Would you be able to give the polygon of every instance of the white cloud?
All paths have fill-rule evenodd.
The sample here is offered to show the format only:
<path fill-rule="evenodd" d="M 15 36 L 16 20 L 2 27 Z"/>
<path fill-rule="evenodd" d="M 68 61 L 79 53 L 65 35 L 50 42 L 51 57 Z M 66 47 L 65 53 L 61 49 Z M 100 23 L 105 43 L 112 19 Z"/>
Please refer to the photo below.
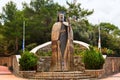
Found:
<path fill-rule="evenodd" d="M 2 7 L 6 5 L 4 4 L 6 4 L 10 1 L 14 1 L 12 2 L 16 3 L 18 9 L 22 9 L 22 2 L 25 2 L 30 3 L 30 0 L 0 0 L 0 14 L 2 11 Z"/>
<path fill-rule="evenodd" d="M 77 2 L 81 3 L 81 7 L 87 9 L 91 10 L 94 9 L 94 13 L 88 17 L 89 21 L 94 24 L 97 24 L 101 22 L 109 22 L 119 27 L 120 29 L 120 11 L 119 10 L 120 6 L 119 3 L 120 5 L 120 0 L 77 0 Z M 63 5 L 64 4 L 65 6 L 65 1 L 73 2 L 72 1 L 74 0 L 55 0 L 53 1 L 58 2 Z"/>
<path fill-rule="evenodd" d="M 119 17 L 120 13 L 120 10 L 119 12 L 120 4 L 119 6 L 120 0 L 77 0 L 82 3 L 82 7 L 86 8 L 87 9 L 94 9 L 94 13 L 88 18 L 90 22 L 93 22 L 91 23 L 96 24 L 100 22 L 109 22 L 113 24 L 114 24 L 120 28 L 120 15 Z"/>

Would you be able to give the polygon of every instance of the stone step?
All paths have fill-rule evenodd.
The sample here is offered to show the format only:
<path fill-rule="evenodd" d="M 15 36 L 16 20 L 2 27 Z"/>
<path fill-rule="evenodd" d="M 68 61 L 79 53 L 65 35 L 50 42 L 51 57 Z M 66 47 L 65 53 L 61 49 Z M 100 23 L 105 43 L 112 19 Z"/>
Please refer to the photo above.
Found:
<path fill-rule="evenodd" d="M 37 72 L 37 73 L 34 78 L 33 76 L 33 79 L 41 79 L 45 80 L 43 79 L 48 80 L 63 80 L 66 79 L 64 80 L 76 79 L 74 80 L 82 79 L 86 79 L 93 78 L 93 77 L 84 73 L 79 71 L 77 72 L 73 72 L 75 71 L 71 72 Z"/>
<path fill-rule="evenodd" d="M 43 77 L 41 76 L 46 77 L 52 76 L 55 77 L 59 76 L 60 77 L 68 77 L 66 76 L 70 77 L 69 76 L 73 77 L 82 76 L 89 76 L 86 74 L 41 74 L 37 75 L 36 74 L 36 78 L 38 76 L 38 77 L 40 76 Z"/>
<path fill-rule="evenodd" d="M 56 76 L 58 77 L 34 77 L 34 79 L 89 79 L 93 77 L 88 76 L 84 76 L 74 77 L 68 76 L 70 77 L 60 77 Z"/>
<path fill-rule="evenodd" d="M 37 72 L 37 74 L 82 74 L 84 72 L 78 71 L 73 71 L 69 72 Z"/>
<path fill-rule="evenodd" d="M 49 76 L 47 77 L 52 76 L 78 76 L 85 75 L 83 76 L 87 75 L 82 73 L 82 72 L 40 72 L 35 75 L 37 76 L 44 76 L 46 77 Z"/>

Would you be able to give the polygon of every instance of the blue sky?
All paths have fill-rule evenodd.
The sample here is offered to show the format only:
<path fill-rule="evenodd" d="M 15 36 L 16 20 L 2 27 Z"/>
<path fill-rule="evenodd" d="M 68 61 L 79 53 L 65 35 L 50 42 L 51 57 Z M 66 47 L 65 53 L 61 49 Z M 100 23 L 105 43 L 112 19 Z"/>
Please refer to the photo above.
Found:
<path fill-rule="evenodd" d="M 94 9 L 94 13 L 90 16 L 88 18 L 89 21 L 94 24 L 97 24 L 101 22 L 109 22 L 113 24 L 114 24 L 120 28 L 120 10 L 119 12 L 120 6 L 120 0 L 76 0 L 78 4 L 79 1 L 82 5 L 81 4 L 82 8 L 83 8 L 91 10 Z M 21 9 L 22 7 L 21 3 L 24 2 L 30 3 L 29 2 L 31 1 L 29 0 L 0 0 L 0 14 L 2 11 L 2 7 L 9 1 L 14 1 L 17 5 L 18 9 Z M 65 4 L 66 1 L 71 2 L 74 0 L 54 0 L 54 2 L 57 2 L 61 5 L 66 6 L 66 2 Z"/>

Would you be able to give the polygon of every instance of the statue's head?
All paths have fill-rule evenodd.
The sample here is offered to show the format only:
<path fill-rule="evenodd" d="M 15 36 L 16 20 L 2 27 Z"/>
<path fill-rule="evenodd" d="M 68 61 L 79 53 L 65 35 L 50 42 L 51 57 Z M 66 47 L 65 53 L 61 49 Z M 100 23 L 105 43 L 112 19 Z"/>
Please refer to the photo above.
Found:
<path fill-rule="evenodd" d="M 60 11 L 59 13 L 58 11 L 58 20 L 56 21 L 61 22 L 66 21 L 65 16 L 65 12 L 64 11 Z"/>

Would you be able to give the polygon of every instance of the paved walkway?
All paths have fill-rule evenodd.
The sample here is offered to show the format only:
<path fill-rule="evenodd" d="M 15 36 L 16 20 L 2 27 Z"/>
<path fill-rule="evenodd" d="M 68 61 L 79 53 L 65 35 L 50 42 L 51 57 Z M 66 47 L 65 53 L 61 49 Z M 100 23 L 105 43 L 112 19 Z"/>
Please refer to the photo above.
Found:
<path fill-rule="evenodd" d="M 120 80 L 120 73 L 116 73 L 118 74 L 115 74 L 103 79 L 99 79 L 102 80 Z"/>
<path fill-rule="evenodd" d="M 0 66 L 0 75 L 4 75 L 4 74 L 8 75 L 12 74 L 8 69 L 8 67 L 2 66 Z"/>
<path fill-rule="evenodd" d="M 0 80 L 28 80 L 26 79 L 22 79 L 24 78 L 17 77 L 12 74 L 13 75 L 0 75 Z"/>
<path fill-rule="evenodd" d="M 22 78 L 17 77 L 10 72 L 8 68 L 9 67 L 1 66 L 0 67 L 0 80 L 27 80 Z"/>

